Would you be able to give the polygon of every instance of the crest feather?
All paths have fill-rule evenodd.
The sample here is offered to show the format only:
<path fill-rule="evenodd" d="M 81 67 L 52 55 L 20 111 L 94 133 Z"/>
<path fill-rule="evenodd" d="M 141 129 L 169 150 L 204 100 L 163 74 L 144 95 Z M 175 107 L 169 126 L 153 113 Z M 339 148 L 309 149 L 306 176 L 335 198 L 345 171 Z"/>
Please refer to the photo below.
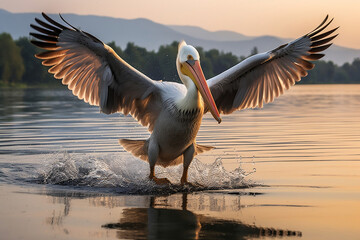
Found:
<path fill-rule="evenodd" d="M 183 40 L 179 43 L 178 48 L 178 52 L 182 47 L 187 45 L 185 41 Z"/>

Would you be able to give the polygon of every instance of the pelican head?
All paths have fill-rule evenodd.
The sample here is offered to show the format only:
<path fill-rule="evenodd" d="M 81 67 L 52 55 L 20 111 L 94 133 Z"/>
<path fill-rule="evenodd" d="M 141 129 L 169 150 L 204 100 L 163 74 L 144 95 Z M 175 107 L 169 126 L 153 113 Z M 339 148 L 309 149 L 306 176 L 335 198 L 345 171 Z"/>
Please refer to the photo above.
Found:
<path fill-rule="evenodd" d="M 200 64 L 200 57 L 198 51 L 192 46 L 185 43 L 183 40 L 179 45 L 177 59 L 176 63 L 179 76 L 181 80 L 187 88 L 189 90 L 196 87 L 196 91 L 199 91 L 205 103 L 210 111 L 212 115 L 220 124 L 221 118 L 210 90 L 208 86 Z"/>

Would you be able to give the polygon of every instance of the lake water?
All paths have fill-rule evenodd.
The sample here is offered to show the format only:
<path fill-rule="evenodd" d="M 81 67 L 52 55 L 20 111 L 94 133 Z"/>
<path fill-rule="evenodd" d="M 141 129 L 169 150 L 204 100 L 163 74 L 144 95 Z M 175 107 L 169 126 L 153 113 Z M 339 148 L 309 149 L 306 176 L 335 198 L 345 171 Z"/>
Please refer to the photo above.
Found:
<path fill-rule="evenodd" d="M 205 116 L 197 139 L 197 143 L 215 146 L 215 149 L 198 156 L 191 165 L 189 172 L 189 180 L 204 186 L 191 189 L 178 187 L 183 166 L 156 169 L 156 175 L 170 178 L 174 185 L 170 187 L 158 187 L 147 180 L 148 164 L 131 156 L 118 145 L 117 138 L 143 139 L 149 136 L 148 131 L 128 116 L 99 114 L 99 109 L 78 100 L 67 90 L 14 90 L 4 89 L 0 91 L 0 239 L 233 239 L 360 239 L 360 85 L 308 85 L 295 87 L 262 109 L 240 111 L 224 117 L 220 126 L 209 114 Z"/>

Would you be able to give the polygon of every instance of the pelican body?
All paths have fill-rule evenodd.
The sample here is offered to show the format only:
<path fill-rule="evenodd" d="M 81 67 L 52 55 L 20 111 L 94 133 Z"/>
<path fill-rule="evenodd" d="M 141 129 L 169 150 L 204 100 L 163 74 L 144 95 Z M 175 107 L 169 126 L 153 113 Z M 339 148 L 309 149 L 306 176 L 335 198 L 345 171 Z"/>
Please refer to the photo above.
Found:
<path fill-rule="evenodd" d="M 259 107 L 273 100 L 306 75 L 308 70 L 312 69 L 315 64 L 309 61 L 317 60 L 324 56 L 321 52 L 327 49 L 336 35 L 332 35 L 338 28 L 323 32 L 333 20 L 328 21 L 328 15 L 319 26 L 309 33 L 289 43 L 270 51 L 252 56 L 222 73 L 206 81 L 200 65 L 200 58 L 197 49 L 183 41 L 179 44 L 176 66 L 180 78 L 183 84 L 161 81 L 154 81 L 128 64 L 107 45 L 92 35 L 74 27 L 61 18 L 69 26 L 65 26 L 42 13 L 46 21 L 34 18 L 38 25 L 30 24 L 38 32 L 30 33 L 34 38 L 31 43 L 47 51 L 40 53 L 35 56 L 43 60 L 41 64 L 52 67 L 48 70 L 74 93 L 79 98 L 92 105 L 99 106 L 101 111 L 106 114 L 121 112 L 125 114 L 130 114 L 144 126 L 146 126 L 151 134 L 148 139 L 140 140 L 120 139 L 119 143 L 136 157 L 149 162 L 150 168 L 149 178 L 160 185 L 170 183 L 166 178 L 157 178 L 154 173 L 155 165 L 169 166 L 183 163 L 183 174 L 181 178 L 181 184 L 189 184 L 187 180 L 189 166 L 194 156 L 214 147 L 196 144 L 196 137 L 200 127 L 203 115 L 209 111 L 217 122 L 221 122 L 220 113 L 229 114 L 236 110 Z"/>

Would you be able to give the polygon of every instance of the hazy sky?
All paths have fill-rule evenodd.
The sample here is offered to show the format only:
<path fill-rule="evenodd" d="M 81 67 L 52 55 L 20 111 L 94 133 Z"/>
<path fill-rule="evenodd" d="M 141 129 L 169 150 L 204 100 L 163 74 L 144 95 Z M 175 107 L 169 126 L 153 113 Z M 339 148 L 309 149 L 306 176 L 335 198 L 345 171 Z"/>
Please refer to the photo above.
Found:
<path fill-rule="evenodd" d="M 340 26 L 340 36 L 335 40 L 336 44 L 360 49 L 360 0 L 303 0 L 299 1 L 291 0 L 180 0 L 173 1 L 167 0 L 64 0 L 0 0 L 0 8 L 13 12 L 24 12 L 71 13 L 107 16 L 130 19 L 137 18 L 147 18 L 156 22 L 164 24 L 187 25 L 199 26 L 211 31 L 220 30 L 232 30 L 249 36 L 270 35 L 292 38 L 299 37 L 318 25 L 327 14 L 335 18 L 334 26 Z"/>

